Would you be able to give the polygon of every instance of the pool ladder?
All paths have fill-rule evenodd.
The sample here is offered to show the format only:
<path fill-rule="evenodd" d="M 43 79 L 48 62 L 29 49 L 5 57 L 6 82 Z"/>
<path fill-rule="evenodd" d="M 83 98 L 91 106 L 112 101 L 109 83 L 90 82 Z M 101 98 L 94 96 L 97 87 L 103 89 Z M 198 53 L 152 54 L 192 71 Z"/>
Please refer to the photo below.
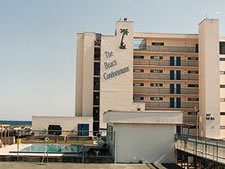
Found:
<path fill-rule="evenodd" d="M 45 162 L 48 162 L 48 146 L 46 144 L 45 149 L 41 162 L 38 164 L 43 165 L 45 165 L 44 160 L 44 159 L 47 153 L 47 161 Z"/>

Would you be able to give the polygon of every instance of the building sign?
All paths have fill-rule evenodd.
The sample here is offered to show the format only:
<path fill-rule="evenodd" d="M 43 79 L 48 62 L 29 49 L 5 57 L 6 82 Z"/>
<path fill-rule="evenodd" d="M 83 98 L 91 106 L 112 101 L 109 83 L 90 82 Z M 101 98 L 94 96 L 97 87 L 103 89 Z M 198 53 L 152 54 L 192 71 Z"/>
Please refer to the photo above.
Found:
<path fill-rule="evenodd" d="M 103 78 L 106 80 L 119 76 L 122 74 L 123 74 L 130 71 L 130 70 L 129 66 L 128 66 L 118 69 L 117 70 L 108 72 L 108 70 L 110 70 L 112 68 L 117 66 L 117 62 L 114 58 L 113 52 L 111 51 L 106 51 L 104 52 L 106 61 L 102 64 L 104 64 L 104 67 L 107 72 L 104 72 L 103 74 Z M 107 61 L 110 59 L 112 61 Z"/>
<path fill-rule="evenodd" d="M 207 114 L 206 115 L 206 120 L 215 120 L 215 118 L 209 113 Z"/>
<path fill-rule="evenodd" d="M 122 36 L 120 44 L 120 49 L 126 49 L 126 44 L 124 42 L 124 36 L 126 35 L 127 36 L 129 34 L 128 29 L 120 29 L 120 33 L 122 33 Z"/>

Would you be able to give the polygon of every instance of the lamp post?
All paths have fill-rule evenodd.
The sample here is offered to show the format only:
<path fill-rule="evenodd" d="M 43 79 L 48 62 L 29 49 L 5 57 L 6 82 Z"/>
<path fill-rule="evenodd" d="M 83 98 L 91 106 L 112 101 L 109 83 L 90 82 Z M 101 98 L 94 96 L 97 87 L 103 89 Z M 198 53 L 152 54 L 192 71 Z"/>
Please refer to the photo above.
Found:
<path fill-rule="evenodd" d="M 194 106 L 194 108 L 196 115 L 196 153 L 195 164 L 195 168 L 197 168 L 197 157 L 198 153 L 197 155 L 198 152 L 197 148 L 198 148 L 197 144 L 199 135 L 199 110 L 197 106 Z"/>
<path fill-rule="evenodd" d="M 199 110 L 197 106 L 194 106 L 194 108 L 196 115 L 196 136 L 199 137 Z"/>

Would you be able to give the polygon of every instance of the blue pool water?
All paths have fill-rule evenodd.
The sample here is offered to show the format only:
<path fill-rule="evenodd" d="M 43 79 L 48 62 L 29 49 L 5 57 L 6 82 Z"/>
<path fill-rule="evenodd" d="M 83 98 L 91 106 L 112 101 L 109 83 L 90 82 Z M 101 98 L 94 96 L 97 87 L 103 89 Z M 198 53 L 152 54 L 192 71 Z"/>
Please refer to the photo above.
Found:
<path fill-rule="evenodd" d="M 83 146 L 79 145 L 68 145 L 52 144 L 47 145 L 41 144 L 34 144 L 30 146 L 26 148 L 25 148 L 19 152 L 30 153 L 44 153 L 46 149 L 48 153 L 78 153 L 82 152 Z"/>

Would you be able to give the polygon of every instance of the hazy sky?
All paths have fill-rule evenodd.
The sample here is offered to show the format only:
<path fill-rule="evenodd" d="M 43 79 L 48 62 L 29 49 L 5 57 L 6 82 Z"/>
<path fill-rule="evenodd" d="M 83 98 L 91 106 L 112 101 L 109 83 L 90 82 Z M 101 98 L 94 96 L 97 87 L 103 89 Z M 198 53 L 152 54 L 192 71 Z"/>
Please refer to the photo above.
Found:
<path fill-rule="evenodd" d="M 197 25 L 207 14 L 208 18 L 220 18 L 220 35 L 225 35 L 225 0 L 0 0 L 0 120 L 31 120 L 32 115 L 59 115 L 70 116 L 74 115 L 75 109 L 75 43 L 76 32 L 90 31 L 93 32 L 100 32 L 104 34 L 114 34 L 115 21 L 122 17 L 126 17 L 130 20 L 135 21 L 135 31 L 163 32 L 174 33 L 197 33 Z"/>

